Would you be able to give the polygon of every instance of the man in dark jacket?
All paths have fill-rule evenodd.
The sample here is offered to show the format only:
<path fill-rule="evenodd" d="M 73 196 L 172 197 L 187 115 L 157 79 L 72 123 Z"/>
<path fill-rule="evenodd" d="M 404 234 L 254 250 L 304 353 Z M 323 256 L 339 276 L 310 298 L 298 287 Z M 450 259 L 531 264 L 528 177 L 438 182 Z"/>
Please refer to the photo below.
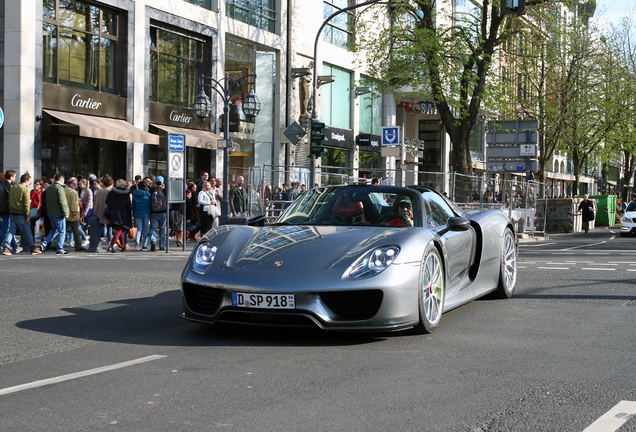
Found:
<path fill-rule="evenodd" d="M 237 183 L 229 192 L 229 200 L 230 210 L 233 217 L 240 213 L 247 212 L 249 208 L 248 199 L 248 192 L 243 188 L 244 180 L 244 176 L 239 176 L 237 179 Z"/>
<path fill-rule="evenodd" d="M 56 246 L 57 255 L 64 255 L 69 254 L 63 248 L 66 231 L 66 217 L 69 216 L 69 209 L 65 192 L 63 187 L 64 181 L 64 175 L 57 173 L 54 178 L 54 183 L 46 189 L 46 203 L 47 213 L 52 226 L 52 229 L 48 236 L 43 240 L 40 246 L 41 251 L 45 252 L 47 245 L 52 242 L 53 238 L 57 235 L 57 248 Z"/>
<path fill-rule="evenodd" d="M 594 207 L 594 203 L 590 200 L 588 194 L 584 194 L 583 202 L 582 200 L 577 208 L 582 212 L 582 216 L 583 228 L 586 234 L 588 233 L 589 227 L 589 222 L 595 220 Z"/>
<path fill-rule="evenodd" d="M 155 182 L 157 185 L 150 189 L 151 199 L 150 229 L 151 251 L 156 251 L 156 243 L 157 237 L 156 233 L 157 227 L 159 230 L 159 242 L 160 250 L 165 250 L 166 232 L 165 233 L 166 222 L 167 199 L 165 195 L 163 184 L 164 180 L 162 176 L 157 176 Z M 156 203 L 162 199 L 166 202 L 166 206 L 162 207 L 158 207 Z M 164 198 L 160 198 L 162 194 Z"/>
<path fill-rule="evenodd" d="M 4 244 L 6 242 L 7 246 L 10 243 L 16 253 L 18 250 L 18 246 L 12 235 L 9 239 L 8 233 L 11 224 L 11 220 L 9 206 L 9 193 L 14 181 L 16 177 L 16 172 L 12 170 L 7 170 L 5 174 L 5 181 L 0 184 L 0 216 L 2 223 L 0 229 L 0 243 Z M 10 251 L 2 249 L 5 255 L 11 255 Z"/>

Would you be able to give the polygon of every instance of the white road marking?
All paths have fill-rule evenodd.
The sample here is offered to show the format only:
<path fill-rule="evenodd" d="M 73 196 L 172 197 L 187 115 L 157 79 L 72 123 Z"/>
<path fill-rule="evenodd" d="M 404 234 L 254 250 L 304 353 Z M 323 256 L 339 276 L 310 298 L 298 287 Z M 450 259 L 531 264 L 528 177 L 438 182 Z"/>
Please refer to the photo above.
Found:
<path fill-rule="evenodd" d="M 66 381 L 83 377 L 97 374 L 113 370 L 127 367 L 167 357 L 164 355 L 153 355 L 145 357 L 89 370 L 69 374 L 47 379 L 1 389 L 0 390 L 0 396 L 34 388 Z"/>
<path fill-rule="evenodd" d="M 632 272 L 636 272 L 636 269 L 628 269 L 625 271 Z"/>
<path fill-rule="evenodd" d="M 611 238 L 610 236 L 610 240 L 612 240 L 616 238 L 616 236 L 612 236 Z"/>
<path fill-rule="evenodd" d="M 531 244 L 527 244 L 523 243 L 522 245 L 524 248 L 529 247 L 544 247 L 548 245 L 552 245 L 557 243 L 551 242 L 548 243 Z"/>
<path fill-rule="evenodd" d="M 625 423 L 636 414 L 636 402 L 630 401 L 621 401 L 610 410 L 585 429 L 583 432 L 612 432 L 617 430 Z"/>
<path fill-rule="evenodd" d="M 517 268 L 522 269 L 528 268 L 525 266 L 519 266 L 518 264 Z"/>
<path fill-rule="evenodd" d="M 595 270 L 602 271 L 608 271 L 606 270 L 612 271 L 617 269 L 611 268 L 583 268 L 580 270 L 592 270 L 597 271 Z"/>
<path fill-rule="evenodd" d="M 561 249 L 563 251 L 572 250 L 581 248 L 586 247 L 603 244 L 607 243 L 607 241 L 603 241 L 596 243 L 583 245 L 569 248 Z"/>
<path fill-rule="evenodd" d="M 537 269 L 543 269 L 560 270 L 569 270 L 569 267 L 537 267 Z"/>

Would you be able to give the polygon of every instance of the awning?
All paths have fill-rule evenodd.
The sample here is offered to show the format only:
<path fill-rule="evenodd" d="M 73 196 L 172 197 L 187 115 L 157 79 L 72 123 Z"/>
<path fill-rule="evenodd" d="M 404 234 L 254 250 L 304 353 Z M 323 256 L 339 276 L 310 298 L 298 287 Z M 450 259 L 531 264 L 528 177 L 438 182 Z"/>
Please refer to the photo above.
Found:
<path fill-rule="evenodd" d="M 144 143 L 159 145 L 159 136 L 144 131 L 123 120 L 72 113 L 49 110 L 43 110 L 49 115 L 62 121 L 78 127 L 79 129 L 78 135 L 85 137 L 117 141 Z"/>
<path fill-rule="evenodd" d="M 223 137 L 208 131 L 191 129 L 155 124 L 153 123 L 152 126 L 171 134 L 180 134 L 186 136 L 186 146 L 206 149 L 217 150 L 217 141 Z"/>

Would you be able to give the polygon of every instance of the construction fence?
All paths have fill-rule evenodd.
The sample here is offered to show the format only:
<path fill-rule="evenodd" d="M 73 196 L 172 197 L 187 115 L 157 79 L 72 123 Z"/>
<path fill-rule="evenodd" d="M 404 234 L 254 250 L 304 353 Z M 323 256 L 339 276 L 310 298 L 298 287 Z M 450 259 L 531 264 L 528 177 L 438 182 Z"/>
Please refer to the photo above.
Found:
<path fill-rule="evenodd" d="M 316 170 L 316 183 L 321 186 L 331 185 L 370 184 L 372 178 L 377 178 L 382 185 L 415 185 L 432 187 L 445 195 L 461 209 L 470 210 L 489 208 L 501 211 L 517 224 L 518 232 L 532 234 L 546 234 L 548 209 L 547 184 L 522 180 L 513 176 L 513 179 L 487 177 L 486 173 L 470 176 L 454 173 L 427 172 L 407 170 L 367 170 L 364 178 L 353 176 L 353 170 L 348 168 L 323 166 Z M 310 185 L 310 167 L 262 165 L 251 167 L 246 178 L 250 192 L 250 216 L 264 215 L 270 224 L 291 204 L 300 191 L 300 185 Z M 288 185 L 293 194 L 290 200 L 281 199 L 277 192 L 283 188 L 283 184 Z"/>

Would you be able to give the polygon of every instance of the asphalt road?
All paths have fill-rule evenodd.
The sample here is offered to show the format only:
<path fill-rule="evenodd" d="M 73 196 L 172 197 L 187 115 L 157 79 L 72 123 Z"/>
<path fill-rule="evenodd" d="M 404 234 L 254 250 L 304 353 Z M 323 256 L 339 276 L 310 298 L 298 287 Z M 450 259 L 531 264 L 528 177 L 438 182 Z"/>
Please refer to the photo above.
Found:
<path fill-rule="evenodd" d="M 582 431 L 622 401 L 636 402 L 636 237 L 620 238 L 617 228 L 598 228 L 590 233 L 551 236 L 549 240 L 520 243 L 519 274 L 515 296 L 508 300 L 479 300 L 445 314 L 438 330 L 430 335 L 418 336 L 406 333 L 383 335 L 342 334 L 246 327 L 210 327 L 183 321 L 178 280 L 187 254 L 131 252 L 99 255 L 80 253 L 61 258 L 49 253 L 34 257 L 24 254 L 0 258 L 0 431 L 497 431 Z M 619 431 L 636 431 L 635 409 L 619 409 L 613 420 L 628 419 Z"/>

